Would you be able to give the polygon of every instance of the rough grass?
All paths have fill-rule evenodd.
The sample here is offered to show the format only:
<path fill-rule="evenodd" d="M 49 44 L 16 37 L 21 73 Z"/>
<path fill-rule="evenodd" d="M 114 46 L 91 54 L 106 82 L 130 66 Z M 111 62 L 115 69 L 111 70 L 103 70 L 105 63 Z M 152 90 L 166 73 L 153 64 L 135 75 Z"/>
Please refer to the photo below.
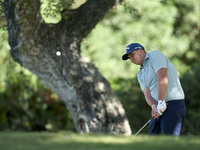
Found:
<path fill-rule="evenodd" d="M 134 135 L 130 136 L 124 136 L 120 135 L 120 136 L 100 134 L 85 134 L 81 135 L 76 133 L 63 131 L 63 132 L 52 133 L 46 132 L 0 132 L 0 150 L 152 150 L 200 150 L 200 137 L 196 136 L 182 136 L 178 137 L 170 136 L 151 136 L 142 134 L 135 136 Z"/>

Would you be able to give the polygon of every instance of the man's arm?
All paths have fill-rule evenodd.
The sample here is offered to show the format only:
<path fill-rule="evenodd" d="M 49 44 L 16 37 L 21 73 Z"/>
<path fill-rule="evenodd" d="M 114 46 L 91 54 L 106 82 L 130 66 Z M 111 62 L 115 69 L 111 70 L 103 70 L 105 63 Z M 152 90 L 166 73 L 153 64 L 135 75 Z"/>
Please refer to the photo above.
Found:
<path fill-rule="evenodd" d="M 161 68 L 161 69 L 156 72 L 158 73 L 156 73 L 158 78 L 157 82 L 158 86 L 158 100 L 160 100 L 164 101 L 165 99 L 165 97 L 167 89 L 168 82 L 167 73 L 167 68 Z M 148 105 L 152 107 L 152 116 L 154 116 L 154 119 L 158 118 L 159 115 L 157 111 L 157 105 L 158 105 L 156 100 L 151 96 L 150 90 L 149 88 L 145 88 L 143 92 L 144 92 L 145 98 Z M 160 110 L 159 109 L 160 115 L 164 112 Z"/>
<path fill-rule="evenodd" d="M 168 84 L 167 69 L 168 68 L 160 68 L 162 69 L 158 70 L 156 74 L 157 74 L 158 80 L 157 78 L 158 90 L 158 100 L 163 100 L 161 101 L 165 100 L 166 93 Z"/>
<path fill-rule="evenodd" d="M 145 88 L 143 91 L 147 104 L 152 108 L 152 112 L 151 112 L 153 117 L 155 118 L 153 119 L 157 119 L 159 115 L 157 112 L 157 101 L 151 96 L 150 89 L 149 88 Z"/>
<path fill-rule="evenodd" d="M 158 70 L 156 74 L 157 74 L 158 80 L 157 78 L 158 90 L 158 103 L 157 110 L 160 115 L 162 115 L 162 113 L 166 110 L 166 106 L 165 99 L 168 83 L 167 70 L 167 68 L 162 68 Z"/>
<path fill-rule="evenodd" d="M 149 88 L 145 88 L 143 92 L 147 103 L 150 107 L 154 104 L 157 105 L 157 103 L 155 99 L 151 96 L 150 89 Z"/>

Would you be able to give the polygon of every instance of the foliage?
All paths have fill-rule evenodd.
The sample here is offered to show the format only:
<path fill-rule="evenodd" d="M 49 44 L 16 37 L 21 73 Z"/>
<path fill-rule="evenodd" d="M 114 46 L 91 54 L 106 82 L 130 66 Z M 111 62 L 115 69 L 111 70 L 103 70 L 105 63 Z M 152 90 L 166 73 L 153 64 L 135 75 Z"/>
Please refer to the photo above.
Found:
<path fill-rule="evenodd" d="M 200 78 L 199 74 L 200 70 L 200 64 L 196 64 L 198 65 L 195 65 L 182 76 L 181 81 L 185 93 L 186 111 L 186 116 L 184 121 L 183 132 L 189 134 L 199 135 L 200 133 L 200 94 Z"/>
<path fill-rule="evenodd" d="M 4 56 L 1 49 L 0 54 L 3 56 L 1 60 L 7 67 L 2 67 L 5 74 L 1 73 L 1 81 L 5 84 L 1 84 L 0 99 L 0 130 L 23 130 L 30 131 L 37 130 L 35 131 L 42 130 L 48 130 L 69 129 L 73 128 L 71 116 L 65 107 L 66 107 L 64 103 L 60 101 L 56 94 L 52 92 L 49 88 L 40 83 L 36 76 L 30 74 L 30 72 L 25 69 L 20 67 L 18 64 L 13 62 L 8 54 Z"/>
<path fill-rule="evenodd" d="M 46 5 L 44 6 L 43 15 L 47 17 L 51 16 L 54 17 L 55 17 L 59 14 L 60 14 L 61 11 L 63 11 L 63 9 L 69 9 L 72 5 L 74 2 L 74 0 L 42 0 L 40 1 L 44 4 L 42 5 Z"/>
<path fill-rule="evenodd" d="M 4 81 L 7 75 L 7 66 L 9 61 L 10 61 L 9 53 L 8 49 L 9 50 L 8 42 L 7 40 L 8 36 L 7 35 L 7 31 L 0 28 L 0 42 L 1 40 L 0 45 L 0 59 L 1 57 L 0 62 L 1 66 L 0 73 L 0 92 L 4 91 L 5 83 Z"/>
<path fill-rule="evenodd" d="M 143 0 L 145 1 L 135 0 L 133 2 L 130 0 L 126 0 L 125 8 L 123 5 L 117 7 L 117 9 L 110 12 L 107 16 L 84 41 L 82 45 L 82 54 L 87 57 L 98 67 L 100 71 L 107 79 L 122 78 L 130 78 L 135 77 L 138 71 L 138 66 L 134 66 L 129 62 L 124 62 L 120 59 L 125 52 L 125 47 L 132 42 L 137 42 L 142 44 L 148 52 L 156 49 L 162 51 L 174 64 L 180 73 L 184 73 L 190 63 L 186 62 L 190 60 L 194 62 L 199 55 L 200 43 L 199 45 L 200 36 L 199 27 L 200 7 L 200 3 L 198 0 L 184 1 L 179 0 L 171 1 Z M 184 66 L 178 64 L 184 64 Z"/>
<path fill-rule="evenodd" d="M 46 21 L 44 22 L 51 23 L 58 23 L 61 19 L 61 15 L 60 13 L 65 10 L 70 9 L 74 9 L 78 7 L 87 0 L 41 0 L 42 5 L 41 6 L 41 14 L 43 18 Z"/>
<path fill-rule="evenodd" d="M 6 26 L 6 21 L 3 11 L 4 13 L 3 8 L 3 1 L 5 0 L 0 0 L 0 29 L 3 28 L 7 27 Z M 0 46 L 1 46 L 1 45 L 0 44 Z"/>
<path fill-rule="evenodd" d="M 31 132 L 27 133 L 23 132 L 0 132 L 0 145 L 1 149 L 6 150 L 28 150 L 26 149 L 33 150 L 47 150 L 45 149 L 52 150 L 58 149 L 61 150 L 101 150 L 128 150 L 132 149 L 141 150 L 161 150 L 159 149 L 168 150 L 187 150 L 189 149 L 194 150 L 198 150 L 200 145 L 198 136 L 182 136 L 178 137 L 170 136 L 149 136 L 141 134 L 137 136 L 119 136 L 100 134 L 86 134 L 82 135 L 70 132 L 60 132 L 56 133 L 42 132 Z"/>
<path fill-rule="evenodd" d="M 59 101 L 57 97 L 51 97 L 54 95 L 51 91 L 46 88 L 42 87 L 41 85 L 37 85 L 37 90 L 30 86 L 29 82 L 29 77 L 21 73 L 18 78 L 10 77 L 8 82 L 7 80 L 7 85 L 6 92 L 0 94 L 0 130 L 22 130 L 33 131 L 48 130 L 67 129 L 71 129 L 72 125 L 72 119 L 65 107 L 65 105 L 63 102 Z"/>
<path fill-rule="evenodd" d="M 187 51 L 181 56 L 176 55 L 175 57 L 178 57 L 178 59 L 181 59 L 183 63 L 184 63 L 187 65 L 191 65 L 198 61 L 199 60 L 200 50 L 199 52 L 200 46 L 199 42 L 200 36 L 200 19 L 199 21 L 200 15 L 200 2 L 197 0 L 186 1 L 176 0 L 174 3 L 178 11 L 176 18 L 176 20 L 174 24 L 173 35 L 178 38 L 182 36 L 183 38 L 183 36 L 188 39 L 186 40 L 189 41 L 189 44 L 184 46 L 187 46 Z M 167 3 L 167 1 L 164 2 Z"/>

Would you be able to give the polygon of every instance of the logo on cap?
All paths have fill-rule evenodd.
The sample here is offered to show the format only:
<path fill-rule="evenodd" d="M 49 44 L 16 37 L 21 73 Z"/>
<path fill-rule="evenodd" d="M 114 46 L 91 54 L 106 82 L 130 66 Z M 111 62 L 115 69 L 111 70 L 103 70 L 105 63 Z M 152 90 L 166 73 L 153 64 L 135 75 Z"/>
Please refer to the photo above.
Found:
<path fill-rule="evenodd" d="M 133 49 L 139 49 L 143 47 L 141 47 L 136 47 Z"/>
<path fill-rule="evenodd" d="M 131 47 L 127 47 L 126 50 L 126 54 L 130 48 Z"/>

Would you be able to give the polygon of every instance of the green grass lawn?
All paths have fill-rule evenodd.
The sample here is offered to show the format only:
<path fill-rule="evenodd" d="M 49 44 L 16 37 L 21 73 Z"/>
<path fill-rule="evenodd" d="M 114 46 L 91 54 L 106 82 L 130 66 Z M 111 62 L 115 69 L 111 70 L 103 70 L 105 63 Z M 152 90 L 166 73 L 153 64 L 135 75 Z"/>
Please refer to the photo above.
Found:
<path fill-rule="evenodd" d="M 76 133 L 63 131 L 63 132 L 52 133 L 48 132 L 0 132 L 0 150 L 200 150 L 200 136 L 182 136 L 178 137 L 170 136 L 151 136 L 142 134 L 135 136 L 134 135 L 130 136 L 124 136 L 120 135 L 120 136 L 100 134 L 83 134 L 81 135 Z"/>

